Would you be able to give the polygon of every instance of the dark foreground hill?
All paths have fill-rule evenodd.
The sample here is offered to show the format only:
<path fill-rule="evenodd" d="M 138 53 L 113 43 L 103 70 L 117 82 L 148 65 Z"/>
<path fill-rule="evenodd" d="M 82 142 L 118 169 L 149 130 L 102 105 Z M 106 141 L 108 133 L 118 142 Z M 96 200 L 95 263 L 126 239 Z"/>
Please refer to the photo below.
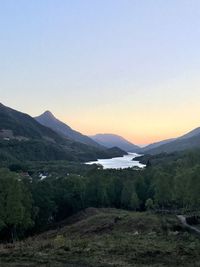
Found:
<path fill-rule="evenodd" d="M 183 229 L 175 216 L 171 215 L 159 215 L 148 213 L 141 213 L 112 209 L 98 209 L 90 208 L 69 218 L 64 222 L 58 225 L 55 229 L 14 244 L 2 244 L 0 248 L 0 266 L 42 266 L 75 267 L 110 267 L 155 266 L 168 266 L 172 267 L 183 266 L 187 267 L 192 266 L 199 266 L 200 256 L 200 242 L 199 238 L 187 232 Z"/>
<path fill-rule="evenodd" d="M 80 143 L 60 135 L 49 128 L 42 125 L 30 116 L 24 113 L 15 110 L 0 104 L 0 162 L 5 161 L 13 162 L 14 161 L 22 161 L 29 160 L 33 161 L 40 160 L 60 160 L 83 161 L 94 160 L 98 158 L 102 158 L 111 157 L 116 154 L 120 156 L 126 153 L 120 150 L 111 151 L 104 149 Z"/>

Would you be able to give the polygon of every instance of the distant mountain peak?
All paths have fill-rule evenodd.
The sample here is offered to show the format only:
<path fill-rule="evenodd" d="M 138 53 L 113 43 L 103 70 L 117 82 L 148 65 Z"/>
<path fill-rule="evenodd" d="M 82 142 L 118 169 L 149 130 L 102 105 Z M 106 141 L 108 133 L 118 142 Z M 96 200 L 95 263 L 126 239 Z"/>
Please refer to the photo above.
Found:
<path fill-rule="evenodd" d="M 51 111 L 47 110 L 40 116 L 44 116 L 50 118 L 55 118 L 55 117 Z"/>
<path fill-rule="evenodd" d="M 54 116 L 50 111 L 44 113 L 42 117 L 38 117 L 44 121 L 43 125 L 35 119 L 26 114 L 0 104 L 0 125 L 1 157 L 0 162 L 2 162 L 6 159 L 10 162 L 27 161 L 43 161 L 56 160 L 79 161 L 84 162 L 97 159 L 98 158 L 109 158 L 124 155 L 124 151 L 114 150 L 111 151 L 97 144 L 86 136 L 84 136 L 77 132 L 72 130 L 72 129 L 63 123 L 55 119 L 50 119 L 49 116 Z M 64 135 L 64 131 L 69 133 L 72 137 L 71 139 Z M 45 120 L 49 124 L 45 128 Z M 11 139 L 15 140 L 13 143 Z M 50 128 L 51 124 L 53 129 Z"/>
<path fill-rule="evenodd" d="M 76 131 L 66 124 L 58 119 L 48 110 L 39 116 L 35 117 L 35 120 L 41 124 L 49 128 L 65 137 L 75 141 L 78 142 L 88 145 L 96 147 L 102 149 L 106 149 L 91 139 L 87 136 L 84 135 L 77 131 Z"/>

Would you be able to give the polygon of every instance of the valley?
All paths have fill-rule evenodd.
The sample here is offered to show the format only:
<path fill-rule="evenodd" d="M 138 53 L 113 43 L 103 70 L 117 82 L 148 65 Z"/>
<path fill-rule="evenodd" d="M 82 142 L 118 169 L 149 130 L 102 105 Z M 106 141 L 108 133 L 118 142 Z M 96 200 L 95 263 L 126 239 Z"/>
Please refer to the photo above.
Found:
<path fill-rule="evenodd" d="M 181 150 L 166 152 L 162 147 L 168 146 L 176 148 L 174 142 L 189 144 L 191 140 L 198 140 L 200 131 L 196 130 L 182 138 L 150 145 L 146 149 L 137 147 L 135 152 L 129 152 L 126 146 L 134 148 L 130 143 L 118 136 L 114 136 L 115 143 L 111 142 L 113 135 L 109 135 L 109 143 L 101 144 L 74 130 L 67 125 L 58 120 L 49 112 L 42 115 L 42 119 L 48 119 L 48 127 L 28 115 L 1 105 L 0 110 L 0 219 L 0 266 L 75 266 L 79 267 L 108 266 L 126 267 L 131 266 L 174 266 L 189 266 L 193 263 L 198 264 L 200 242 L 199 238 L 189 231 L 193 226 L 185 228 L 177 216 L 181 214 L 182 218 L 194 218 L 198 228 L 200 224 L 199 196 L 200 186 L 199 172 L 200 166 L 200 150 L 197 145 L 189 147 L 182 146 Z M 161 149 L 161 153 L 150 153 Z"/>
<path fill-rule="evenodd" d="M 200 75 L 200 0 L 157 1 L 141 0 L 61 1 L 5 0 L 0 2 L 0 181 L 0 267 L 200 267 Z"/>

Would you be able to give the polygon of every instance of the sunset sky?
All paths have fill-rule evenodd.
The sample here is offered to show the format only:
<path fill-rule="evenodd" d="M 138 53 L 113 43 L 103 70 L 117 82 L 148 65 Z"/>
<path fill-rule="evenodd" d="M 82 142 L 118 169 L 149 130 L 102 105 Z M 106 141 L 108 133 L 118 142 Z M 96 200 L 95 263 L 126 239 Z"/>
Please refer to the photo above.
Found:
<path fill-rule="evenodd" d="M 47 0 L 0 0 L 0 102 L 6 105 L 34 116 L 38 115 L 46 110 L 50 111 L 73 128 L 85 134 L 106 133 L 115 133 L 123 136 L 136 144 L 145 144 L 164 139 L 178 136 L 200 125 L 200 0 Z"/>

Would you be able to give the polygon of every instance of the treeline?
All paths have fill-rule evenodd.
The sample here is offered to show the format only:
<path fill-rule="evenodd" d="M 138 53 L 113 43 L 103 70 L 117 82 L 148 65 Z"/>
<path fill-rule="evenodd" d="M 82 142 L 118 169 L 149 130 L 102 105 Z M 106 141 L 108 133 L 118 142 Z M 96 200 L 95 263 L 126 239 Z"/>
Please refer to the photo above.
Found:
<path fill-rule="evenodd" d="M 5 169 L 0 169 L 0 238 L 6 240 L 12 240 L 45 230 L 52 224 L 60 221 L 79 211 L 88 207 L 112 207 L 140 211 L 162 209 L 182 210 L 199 209 L 200 199 L 200 151 L 195 151 L 184 155 L 179 159 L 167 161 L 163 161 L 157 165 L 153 166 L 150 163 L 145 170 L 137 171 L 132 169 L 122 170 L 105 170 L 93 168 L 86 172 L 85 168 L 81 174 L 81 168 L 79 174 L 68 174 L 64 175 L 64 170 L 59 174 L 55 175 L 55 165 L 53 174 L 43 180 L 37 179 L 28 175 L 20 174 L 20 171 L 12 167 L 12 171 Z"/>
<path fill-rule="evenodd" d="M 32 161 L 36 162 L 45 161 L 47 162 L 52 161 L 61 161 L 63 160 L 71 162 L 85 162 L 95 160 L 98 158 L 108 158 L 122 156 L 126 153 L 120 149 L 116 148 L 105 149 L 92 146 L 88 146 L 82 143 L 76 142 L 69 139 L 64 139 L 65 143 L 63 144 L 57 143 L 52 141 L 48 139 L 35 139 L 23 140 L 19 141 L 15 139 L 7 140 L 2 140 L 0 137 L 0 165 L 7 166 L 14 163 L 19 164 L 22 162 Z"/>

